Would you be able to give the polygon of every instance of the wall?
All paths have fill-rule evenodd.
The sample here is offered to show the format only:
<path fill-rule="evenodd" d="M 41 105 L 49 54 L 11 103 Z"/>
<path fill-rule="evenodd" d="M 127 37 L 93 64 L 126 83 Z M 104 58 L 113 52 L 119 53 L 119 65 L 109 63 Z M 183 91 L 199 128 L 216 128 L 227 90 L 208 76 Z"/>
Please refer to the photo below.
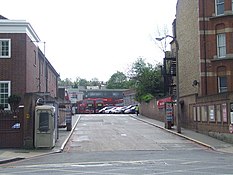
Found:
<path fill-rule="evenodd" d="M 19 108 L 13 111 L 6 111 L 0 110 L 0 148 L 22 148 L 23 146 L 23 145 L 24 125 L 22 124 L 24 123 L 23 108 Z M 21 125 L 16 125 L 19 124 Z"/>
<path fill-rule="evenodd" d="M 230 93 L 224 93 L 202 97 L 197 97 L 196 102 L 197 103 L 191 104 L 190 102 L 189 126 L 192 126 L 192 129 L 197 130 L 197 131 L 211 136 L 224 141 L 231 143 L 233 143 L 233 134 L 230 133 L 229 128 L 230 125 L 232 121 L 231 120 L 231 115 L 230 111 L 231 109 L 230 104 L 233 103 L 233 92 L 228 92 Z"/>
<path fill-rule="evenodd" d="M 0 33 L 0 38 L 4 38 L 11 39 L 11 58 L 4 59 L 0 59 L 0 63 L 1 67 L 0 72 L 0 80 L 5 81 L 3 80 L 10 81 L 11 81 L 11 92 L 12 94 L 16 93 L 21 95 L 25 93 L 26 87 L 25 83 L 26 81 L 26 76 L 25 78 L 26 70 L 25 66 L 26 64 L 26 56 L 25 52 L 26 48 L 25 43 L 25 34 L 4 34 Z"/>
<path fill-rule="evenodd" d="M 38 49 L 35 44 L 37 43 L 31 41 L 29 37 L 26 34 L 26 46 L 25 50 L 26 54 L 26 64 L 25 62 L 26 70 L 26 79 L 25 84 L 26 82 L 26 91 L 27 93 L 34 92 L 39 92 L 40 88 L 40 81 L 39 77 L 40 65 L 40 60 L 38 54 Z"/>
<path fill-rule="evenodd" d="M 182 101 L 182 104 L 180 108 L 180 117 L 181 127 L 191 127 L 189 121 L 190 123 L 189 114 L 189 103 L 195 103 L 195 95 L 200 92 L 200 84 L 199 82 L 197 86 L 193 86 L 193 81 L 196 80 L 200 82 L 200 47 L 199 20 L 198 22 L 199 16 L 199 5 L 197 1 L 178 0 L 177 6 L 176 21 L 176 30 L 177 40 L 179 44 L 178 60 L 179 62 L 178 67 L 179 65 L 179 81 L 178 85 L 179 87 L 179 91 L 180 101 Z"/>
<path fill-rule="evenodd" d="M 182 126 L 184 128 L 190 129 L 210 136 L 226 142 L 233 143 L 233 134 L 231 134 L 229 130 L 229 126 L 231 122 L 230 111 L 230 103 L 233 103 L 233 93 L 222 93 L 224 94 L 213 95 L 202 97 L 198 97 L 195 95 L 186 97 L 186 101 L 181 107 L 181 113 L 184 118 L 181 118 Z M 164 122 L 165 116 L 164 111 L 157 108 L 156 99 L 152 99 L 149 103 L 140 103 L 140 114 L 147 117 Z M 222 107 L 216 107 L 226 103 L 226 112 L 224 112 Z M 211 113 L 208 106 L 214 106 L 214 111 Z M 206 108 L 206 120 L 204 116 L 203 107 Z M 200 110 L 196 110 L 199 106 Z"/>
<path fill-rule="evenodd" d="M 177 4 L 176 23 L 177 40 L 179 44 L 178 61 L 179 59 L 179 80 L 180 96 L 186 96 L 190 94 L 194 94 L 197 93 L 197 89 L 192 86 L 193 81 L 195 80 L 199 81 L 199 77 L 200 67 L 199 69 L 200 57 L 199 48 L 200 44 L 199 39 L 199 35 L 198 30 L 199 32 L 198 13 L 198 1 L 183 0 L 179 0 Z"/>
<path fill-rule="evenodd" d="M 142 102 L 141 104 L 140 102 L 139 110 L 140 114 L 149 118 L 155 119 L 160 121 L 164 121 L 164 112 L 163 110 L 159 110 L 157 106 L 157 101 L 158 100 L 154 99 L 152 100 L 148 103 Z"/>

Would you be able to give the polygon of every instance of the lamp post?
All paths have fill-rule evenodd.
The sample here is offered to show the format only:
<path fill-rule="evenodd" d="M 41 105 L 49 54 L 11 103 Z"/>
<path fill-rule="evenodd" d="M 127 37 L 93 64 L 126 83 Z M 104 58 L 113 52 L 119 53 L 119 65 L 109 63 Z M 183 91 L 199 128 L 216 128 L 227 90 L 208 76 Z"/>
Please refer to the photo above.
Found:
<path fill-rule="evenodd" d="M 160 38 L 156 38 L 157 41 L 163 41 L 161 40 L 165 39 L 169 37 L 172 38 L 176 45 L 176 120 L 177 132 L 180 133 L 181 133 L 180 118 L 180 109 L 179 100 L 180 102 L 179 95 L 180 95 L 179 92 L 179 67 L 178 60 L 179 60 L 178 58 L 179 44 L 176 38 L 177 37 L 169 36 L 171 35 L 167 35 L 164 37 Z"/>

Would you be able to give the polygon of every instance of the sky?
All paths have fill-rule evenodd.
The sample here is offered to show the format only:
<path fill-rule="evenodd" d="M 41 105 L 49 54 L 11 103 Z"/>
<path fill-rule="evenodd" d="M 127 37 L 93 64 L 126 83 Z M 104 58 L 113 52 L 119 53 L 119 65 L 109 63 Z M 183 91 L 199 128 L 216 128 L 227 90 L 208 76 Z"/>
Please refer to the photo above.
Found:
<path fill-rule="evenodd" d="M 9 0 L 1 2 L 0 15 L 12 20 L 25 20 L 30 23 L 42 42 L 40 45 L 41 50 L 44 51 L 43 41 L 45 44 L 45 55 L 62 79 L 68 78 L 75 82 L 77 77 L 89 80 L 96 78 L 100 81 L 108 81 L 112 75 L 118 71 L 122 72 L 126 74 L 136 60 L 141 56 L 147 63 L 156 64 L 161 63 L 164 56 L 163 51 L 157 46 L 161 43 L 154 42 L 156 37 L 163 37 L 164 29 L 168 30 L 168 34 L 172 34 L 172 23 L 175 18 L 176 8 L 176 0 L 164 0 L 160 1 L 156 0 L 65 0 Z"/>

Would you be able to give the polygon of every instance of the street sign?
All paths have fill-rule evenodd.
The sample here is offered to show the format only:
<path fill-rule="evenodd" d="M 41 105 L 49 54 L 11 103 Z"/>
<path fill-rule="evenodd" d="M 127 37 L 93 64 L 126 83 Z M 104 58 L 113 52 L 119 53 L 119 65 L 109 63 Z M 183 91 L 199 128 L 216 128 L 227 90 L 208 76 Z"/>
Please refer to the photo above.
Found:
<path fill-rule="evenodd" d="M 166 107 L 166 121 L 172 121 L 173 119 L 173 106 L 172 102 L 167 102 L 165 103 Z"/>

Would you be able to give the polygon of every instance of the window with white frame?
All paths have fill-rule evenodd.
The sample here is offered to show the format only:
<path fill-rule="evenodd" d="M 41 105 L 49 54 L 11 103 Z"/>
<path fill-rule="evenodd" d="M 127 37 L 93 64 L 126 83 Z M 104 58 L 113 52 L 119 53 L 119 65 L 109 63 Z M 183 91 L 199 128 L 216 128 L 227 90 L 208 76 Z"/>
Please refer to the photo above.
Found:
<path fill-rule="evenodd" d="M 11 89 L 10 85 L 11 85 L 10 81 L 0 81 L 0 106 L 4 108 L 5 109 L 9 109 L 8 98 L 10 95 L 10 89 Z"/>
<path fill-rule="evenodd" d="M 225 33 L 220 33 L 222 34 L 217 34 L 217 50 L 218 58 L 224 58 L 226 55 L 226 37 Z"/>
<path fill-rule="evenodd" d="M 11 44 L 11 40 L 9 39 L 0 39 L 0 58 L 10 58 L 11 56 L 11 46 L 10 48 Z"/>
<path fill-rule="evenodd" d="M 215 3 L 216 1 L 216 6 L 215 4 L 216 10 L 216 16 L 221 15 L 225 14 L 224 13 L 224 0 L 216 0 Z"/>
<path fill-rule="evenodd" d="M 227 77 L 225 76 L 219 76 L 218 79 L 218 91 L 219 93 L 226 92 L 227 92 Z"/>

